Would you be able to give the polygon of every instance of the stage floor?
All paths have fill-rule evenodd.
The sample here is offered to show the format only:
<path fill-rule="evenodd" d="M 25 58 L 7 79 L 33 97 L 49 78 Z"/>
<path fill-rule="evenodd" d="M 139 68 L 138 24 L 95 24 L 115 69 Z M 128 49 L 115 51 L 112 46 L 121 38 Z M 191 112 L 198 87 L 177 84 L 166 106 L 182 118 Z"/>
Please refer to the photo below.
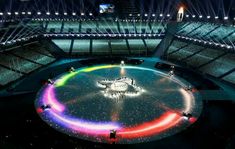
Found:
<path fill-rule="evenodd" d="M 185 129 L 196 121 L 200 115 L 202 108 L 202 102 L 199 94 L 196 90 L 188 91 L 184 89 L 192 84 L 176 76 L 169 77 L 169 75 L 155 69 L 138 66 L 104 65 L 98 65 L 78 69 L 74 71 L 63 74 L 53 79 L 54 83 L 43 86 L 38 93 L 35 105 L 38 113 L 44 121 L 57 130 L 70 136 L 73 136 L 78 138 L 95 142 L 110 143 L 115 142 L 118 144 L 129 144 L 145 142 L 161 139 L 175 134 Z M 185 113 L 193 116 L 189 119 L 182 114 Z M 110 135 L 111 132 L 117 135 Z"/>

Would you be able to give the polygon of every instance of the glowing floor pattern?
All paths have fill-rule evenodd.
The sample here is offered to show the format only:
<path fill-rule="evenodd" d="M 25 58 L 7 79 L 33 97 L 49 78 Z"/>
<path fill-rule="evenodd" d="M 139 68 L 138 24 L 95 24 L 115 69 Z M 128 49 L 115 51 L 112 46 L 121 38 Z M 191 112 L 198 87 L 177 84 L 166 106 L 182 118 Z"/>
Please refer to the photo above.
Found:
<path fill-rule="evenodd" d="M 200 95 L 196 92 L 187 91 L 182 88 L 191 84 L 179 78 L 173 77 L 168 77 L 168 75 L 153 69 L 130 66 L 108 65 L 101 66 L 97 66 L 82 68 L 72 72 L 64 74 L 54 79 L 55 83 L 52 85 L 46 85 L 39 91 L 35 104 L 37 111 L 43 120 L 57 130 L 72 136 L 91 141 L 108 143 L 116 141 L 116 143 L 125 144 L 145 142 L 160 139 L 174 134 L 184 129 L 196 121 L 200 114 L 202 106 Z M 145 90 L 138 96 L 127 96 L 123 98 L 109 98 L 104 96 L 101 88 L 97 84 L 98 81 L 107 79 L 114 80 L 121 77 L 126 77 L 134 79 L 136 84 Z M 111 130 L 117 130 L 117 135 L 115 140 L 110 140 L 109 135 Z M 194 116 L 189 121 L 182 116 L 183 112 L 190 113 Z M 49 105 L 49 108 L 45 109 L 40 108 L 44 105 Z"/>

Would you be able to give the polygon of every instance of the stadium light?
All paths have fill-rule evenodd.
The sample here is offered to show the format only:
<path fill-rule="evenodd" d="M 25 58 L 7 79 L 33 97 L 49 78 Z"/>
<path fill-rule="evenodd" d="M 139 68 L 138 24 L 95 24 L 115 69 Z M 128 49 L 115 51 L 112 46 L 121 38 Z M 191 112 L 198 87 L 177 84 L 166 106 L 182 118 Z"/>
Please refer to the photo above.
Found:
<path fill-rule="evenodd" d="M 167 17 L 170 17 L 170 14 L 167 14 Z"/>
<path fill-rule="evenodd" d="M 56 13 L 54 14 L 58 16 L 60 14 L 58 12 L 54 12 Z"/>
<path fill-rule="evenodd" d="M 211 17 L 212 16 L 207 16 L 207 19 L 210 19 Z"/>
<path fill-rule="evenodd" d="M 33 14 L 31 12 L 27 12 L 28 16 L 29 15 Z"/>
<path fill-rule="evenodd" d="M 69 14 L 66 12 L 64 12 L 64 15 L 67 16 Z"/>
<path fill-rule="evenodd" d="M 215 19 L 218 19 L 220 17 L 216 16 L 215 15 Z"/>
<path fill-rule="evenodd" d="M 202 14 L 201 16 L 200 14 L 199 18 L 203 18 Z"/>
<path fill-rule="evenodd" d="M 19 15 L 19 13 L 17 12 L 15 12 L 15 15 Z"/>
<path fill-rule="evenodd" d="M 3 16 L 3 12 L 0 12 L 0 16 Z"/>
<path fill-rule="evenodd" d="M 86 14 L 82 12 L 81 15 L 82 16 L 84 16 Z"/>
<path fill-rule="evenodd" d="M 8 15 L 11 15 L 11 12 L 7 12 Z"/>
<path fill-rule="evenodd" d="M 197 16 L 193 15 L 191 16 L 194 18 Z"/>
<path fill-rule="evenodd" d="M 189 18 L 189 15 L 186 15 L 186 18 Z"/>
<path fill-rule="evenodd" d="M 144 14 L 145 17 L 149 16 L 147 15 L 149 14 Z"/>
<path fill-rule="evenodd" d="M 94 14 L 90 13 L 89 12 L 89 16 L 92 16 Z"/>
<path fill-rule="evenodd" d="M 157 14 L 152 14 L 153 17 L 157 16 L 155 15 Z"/>
<path fill-rule="evenodd" d="M 74 12 L 71 14 L 74 16 L 77 14 Z"/>
<path fill-rule="evenodd" d="M 228 16 L 226 16 L 225 15 L 224 20 L 228 20 Z"/>
<path fill-rule="evenodd" d="M 27 13 L 23 11 L 22 14 L 23 15 L 25 15 Z"/>
<path fill-rule="evenodd" d="M 50 12 L 46 12 L 46 15 L 50 15 Z"/>
<path fill-rule="evenodd" d="M 161 17 L 163 17 L 163 14 L 158 15 Z"/>
<path fill-rule="evenodd" d="M 137 14 L 138 17 L 140 17 L 140 14 Z"/>
<path fill-rule="evenodd" d="M 37 15 L 41 15 L 41 12 L 37 12 Z"/>

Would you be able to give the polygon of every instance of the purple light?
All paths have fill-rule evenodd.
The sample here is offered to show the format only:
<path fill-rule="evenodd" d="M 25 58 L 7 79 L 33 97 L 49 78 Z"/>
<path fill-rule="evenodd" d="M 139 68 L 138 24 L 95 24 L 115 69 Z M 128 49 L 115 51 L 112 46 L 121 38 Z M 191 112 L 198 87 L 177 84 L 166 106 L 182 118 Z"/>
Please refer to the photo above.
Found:
<path fill-rule="evenodd" d="M 53 85 L 49 85 L 46 89 L 46 90 L 43 96 L 43 103 L 47 105 L 50 105 L 52 109 L 57 111 L 59 112 L 63 112 L 65 108 L 65 106 L 57 101 L 57 99 L 56 99 Z"/>

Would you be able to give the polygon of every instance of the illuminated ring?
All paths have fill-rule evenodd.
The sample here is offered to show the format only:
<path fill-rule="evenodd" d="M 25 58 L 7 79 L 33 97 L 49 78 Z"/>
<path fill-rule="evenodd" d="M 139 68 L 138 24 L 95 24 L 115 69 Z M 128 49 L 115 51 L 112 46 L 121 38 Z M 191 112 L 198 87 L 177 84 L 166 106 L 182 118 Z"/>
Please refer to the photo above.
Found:
<path fill-rule="evenodd" d="M 74 72 L 69 73 L 61 78 L 55 81 L 53 85 L 47 85 L 45 89 L 44 94 L 39 98 L 39 102 L 36 105 L 38 114 L 44 113 L 49 116 L 55 121 L 62 126 L 70 129 L 75 132 L 80 133 L 87 135 L 94 135 L 97 137 L 108 137 L 111 130 L 116 130 L 119 138 L 131 139 L 141 137 L 147 137 L 152 135 L 161 133 L 166 130 L 171 128 L 183 120 L 182 115 L 183 114 L 174 112 L 167 112 L 158 118 L 151 121 L 133 127 L 127 128 L 123 127 L 119 124 L 114 122 L 97 122 L 87 121 L 82 119 L 74 118 L 67 116 L 63 113 L 66 108 L 65 105 L 62 104 L 56 99 L 54 91 L 55 87 L 60 87 L 66 84 L 66 82 L 74 76 L 80 73 L 93 71 L 103 69 L 111 68 L 115 68 L 121 67 L 118 65 L 103 65 L 99 66 L 84 68 L 80 69 Z M 183 89 L 179 90 L 183 94 L 185 102 L 185 112 L 191 112 L 191 108 L 193 104 L 193 99 L 194 97 L 191 92 L 188 92 Z M 146 70 L 151 71 L 160 75 L 164 77 L 168 77 L 168 75 L 153 69 L 140 67 L 128 66 L 122 66 L 122 68 L 135 69 Z M 172 76 L 171 80 L 179 84 L 183 87 L 187 86 L 176 78 Z M 49 105 L 50 109 L 44 111 L 40 109 L 39 105 Z"/>

